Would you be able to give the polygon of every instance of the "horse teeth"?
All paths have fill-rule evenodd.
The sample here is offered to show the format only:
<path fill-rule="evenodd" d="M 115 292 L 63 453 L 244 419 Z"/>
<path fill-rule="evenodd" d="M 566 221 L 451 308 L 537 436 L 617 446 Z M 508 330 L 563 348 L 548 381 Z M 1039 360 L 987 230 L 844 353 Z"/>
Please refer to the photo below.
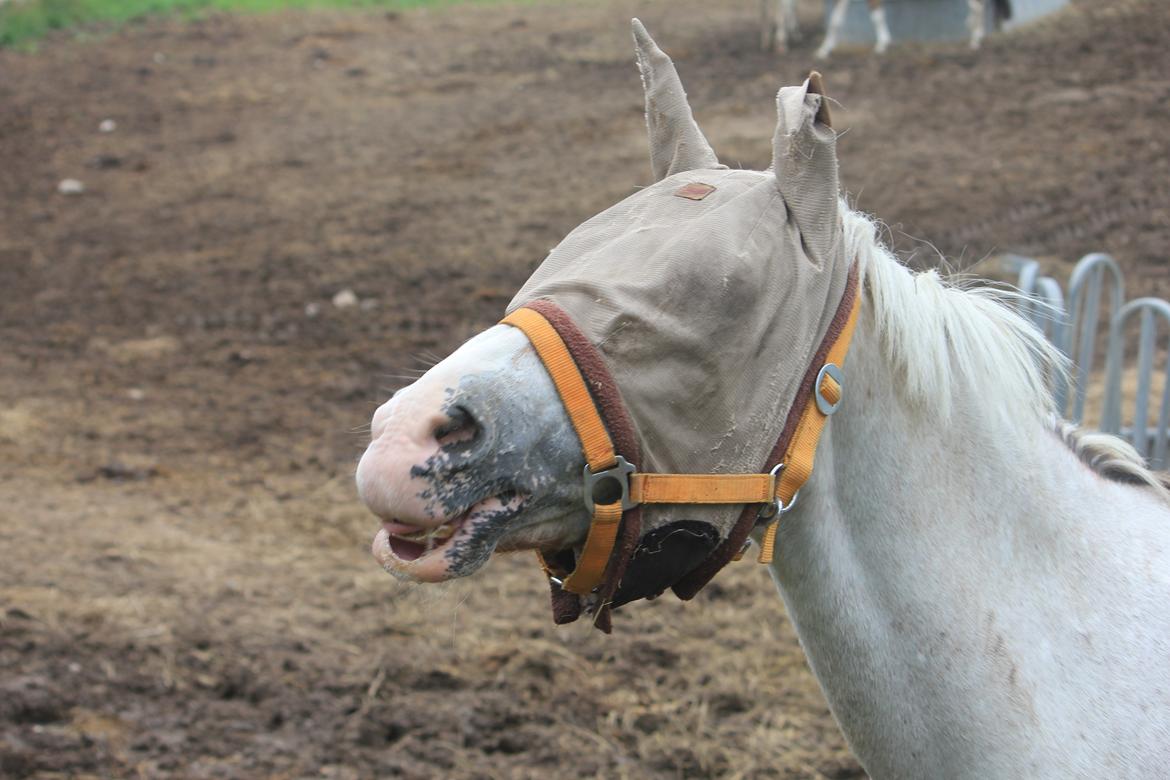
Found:
<path fill-rule="evenodd" d="M 431 529 L 423 529 L 407 534 L 393 534 L 398 538 L 407 541 L 431 544 L 432 542 L 445 540 L 454 534 L 454 529 L 451 522 L 449 522 Z"/>

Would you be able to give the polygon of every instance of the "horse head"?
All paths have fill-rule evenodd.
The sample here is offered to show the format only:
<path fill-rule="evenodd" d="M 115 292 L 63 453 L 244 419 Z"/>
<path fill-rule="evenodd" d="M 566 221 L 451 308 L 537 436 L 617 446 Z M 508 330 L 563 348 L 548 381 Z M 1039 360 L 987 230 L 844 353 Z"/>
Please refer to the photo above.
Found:
<path fill-rule="evenodd" d="M 547 257 L 507 308 L 535 310 L 551 324 L 576 366 L 619 454 L 642 473 L 768 474 L 808 379 L 808 369 L 856 286 L 841 238 L 835 135 L 817 74 L 800 86 L 780 89 L 771 169 L 764 171 L 731 170 L 721 165 L 694 118 L 673 64 L 635 19 L 634 38 L 644 89 L 654 183 L 575 228 Z M 497 551 L 537 549 L 553 573 L 572 569 L 595 522 L 583 476 L 589 476 L 580 428 L 570 417 L 563 394 L 528 333 L 509 320 L 476 336 L 380 407 L 373 417 L 371 441 L 357 468 L 358 494 L 383 523 L 372 552 L 387 572 L 408 580 L 435 582 L 474 573 Z M 739 551 L 760 507 L 710 502 L 655 505 L 624 513 L 604 584 L 591 591 L 605 606 L 659 593 L 670 586 L 685 597 L 697 588 L 677 583 Z M 562 579 L 553 575 L 555 597 Z"/>

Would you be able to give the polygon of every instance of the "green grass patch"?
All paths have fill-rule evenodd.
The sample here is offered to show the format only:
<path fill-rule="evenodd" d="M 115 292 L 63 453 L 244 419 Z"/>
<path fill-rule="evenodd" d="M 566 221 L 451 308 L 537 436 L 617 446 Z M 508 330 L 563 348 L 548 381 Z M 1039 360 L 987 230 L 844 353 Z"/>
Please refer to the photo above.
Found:
<path fill-rule="evenodd" d="M 192 17 L 211 11 L 230 11 L 248 13 L 260 13 L 290 8 L 331 7 L 379 7 L 394 10 L 404 10 L 422 7 L 439 7 L 471 2 L 478 3 L 500 2 L 500 0 L 6 0 L 0 0 L 0 47 L 29 47 L 50 31 L 77 28 L 97 23 L 113 26 L 148 15 L 171 14 Z"/>

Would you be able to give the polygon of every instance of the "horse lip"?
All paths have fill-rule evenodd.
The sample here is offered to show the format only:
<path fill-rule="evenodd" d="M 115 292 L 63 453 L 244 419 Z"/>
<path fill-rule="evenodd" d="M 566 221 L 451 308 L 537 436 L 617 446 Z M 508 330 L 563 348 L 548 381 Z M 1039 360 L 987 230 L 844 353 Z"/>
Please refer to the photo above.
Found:
<path fill-rule="evenodd" d="M 371 553 L 386 571 L 399 578 L 416 581 L 435 582 L 472 573 L 478 566 L 456 572 L 459 563 L 443 559 L 458 539 L 467 537 L 493 518 L 494 512 L 477 519 L 477 512 L 494 500 L 512 516 L 523 510 L 528 501 L 528 495 L 506 490 L 504 494 L 492 495 L 478 501 L 458 516 L 435 525 L 425 527 L 412 524 L 383 522 L 383 527 L 374 538 Z M 432 538 L 424 535 L 446 525 L 452 525 L 451 532 L 440 539 L 438 544 L 423 551 L 414 558 L 399 556 L 390 539 L 394 538 L 413 544 Z M 491 542 L 493 547 L 506 532 L 506 527 L 498 530 Z M 509 500 L 502 500 L 501 495 L 510 496 Z M 424 534 L 421 540 L 418 534 Z"/>
<path fill-rule="evenodd" d="M 484 504 L 494 499 L 499 500 L 503 506 L 518 498 L 521 506 L 527 502 L 527 495 L 515 489 L 508 489 L 496 494 L 484 496 L 470 503 L 452 515 L 405 520 L 398 517 L 382 518 L 382 527 L 392 536 L 406 537 L 425 532 L 433 532 L 449 525 L 459 525 Z M 513 498 L 504 499 L 505 495 Z"/>

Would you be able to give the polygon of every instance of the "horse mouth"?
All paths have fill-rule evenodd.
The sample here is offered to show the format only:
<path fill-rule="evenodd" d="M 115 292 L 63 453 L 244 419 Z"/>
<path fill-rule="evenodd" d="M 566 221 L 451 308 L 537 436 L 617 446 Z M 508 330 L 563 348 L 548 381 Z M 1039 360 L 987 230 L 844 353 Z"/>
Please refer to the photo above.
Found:
<path fill-rule="evenodd" d="M 448 521 L 437 527 L 422 530 L 406 524 L 387 522 L 382 525 L 387 535 L 387 543 L 392 553 L 402 561 L 412 561 L 433 550 L 454 535 L 456 531 L 466 519 L 466 514 L 452 520 Z"/>
<path fill-rule="evenodd" d="M 387 572 L 401 579 L 418 582 L 439 582 L 472 573 L 484 564 L 507 529 L 507 522 L 523 509 L 527 497 L 515 492 L 508 492 L 478 501 L 461 514 L 434 527 L 424 527 L 403 523 L 386 521 L 375 536 L 371 550 L 374 557 Z"/>

